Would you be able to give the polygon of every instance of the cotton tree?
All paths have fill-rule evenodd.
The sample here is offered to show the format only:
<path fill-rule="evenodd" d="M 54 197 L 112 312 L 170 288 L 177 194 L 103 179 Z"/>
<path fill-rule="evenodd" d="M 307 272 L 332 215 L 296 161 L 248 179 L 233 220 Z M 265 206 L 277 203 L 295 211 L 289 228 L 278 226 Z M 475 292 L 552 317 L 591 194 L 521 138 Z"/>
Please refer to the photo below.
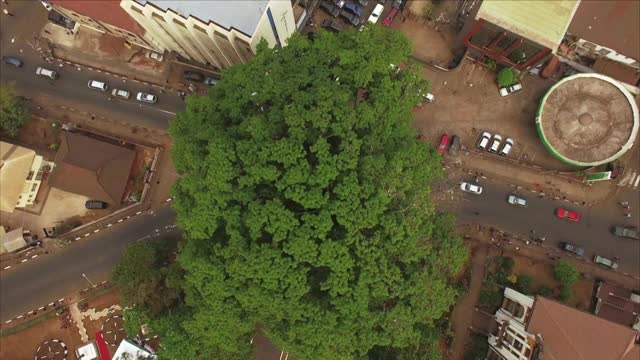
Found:
<path fill-rule="evenodd" d="M 185 272 L 183 287 L 186 305 L 154 321 L 152 327 L 162 336 L 164 357 L 198 359 L 246 359 L 251 350 L 249 343 L 257 324 L 275 344 L 299 359 L 353 359 L 432 346 L 434 322 L 451 307 L 456 295 L 447 278 L 460 269 L 467 255 L 460 239 L 452 233 L 451 219 L 437 215 L 432 205 L 430 183 L 441 174 L 440 158 L 430 145 L 420 144 L 410 123 L 412 110 L 428 87 L 417 67 L 409 64 L 410 45 L 402 34 L 373 26 L 361 32 L 323 33 L 312 42 L 294 35 L 284 49 L 269 49 L 263 46 L 249 63 L 229 69 L 207 97 L 189 97 L 186 110 L 174 119 L 169 130 L 175 141 L 172 156 L 181 177 L 174 189 L 174 206 L 186 239 L 177 259 Z"/>

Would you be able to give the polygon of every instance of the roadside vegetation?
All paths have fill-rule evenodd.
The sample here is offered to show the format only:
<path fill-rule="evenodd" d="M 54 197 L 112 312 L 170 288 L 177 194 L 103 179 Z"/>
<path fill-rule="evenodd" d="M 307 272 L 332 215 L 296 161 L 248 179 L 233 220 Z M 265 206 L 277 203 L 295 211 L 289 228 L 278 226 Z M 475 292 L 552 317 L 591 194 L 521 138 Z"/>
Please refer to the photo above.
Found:
<path fill-rule="evenodd" d="M 13 137 L 17 136 L 18 132 L 24 123 L 29 117 L 29 113 L 24 104 L 23 98 L 16 95 L 16 92 L 13 83 L 0 83 L 0 130 L 6 133 L 8 136 Z"/>
<path fill-rule="evenodd" d="M 468 256 L 461 238 L 453 232 L 454 218 L 436 213 L 431 200 L 431 182 L 442 175 L 441 158 L 430 145 L 417 142 L 411 112 L 429 85 L 421 79 L 419 67 L 409 63 L 410 46 L 403 34 L 369 26 L 362 32 L 321 33 L 313 42 L 295 34 L 284 49 L 269 49 L 262 44 L 252 62 L 228 69 L 208 96 L 187 98 L 187 109 L 171 123 L 170 132 L 175 141 L 171 155 L 182 177 L 174 187 L 174 204 L 184 236 L 175 264 L 163 265 L 166 255 L 142 246 L 131 248 L 115 272 L 116 283 L 124 287 L 123 302 L 133 307 L 125 312 L 130 334 L 144 322 L 162 339 L 161 359 L 250 359 L 252 338 L 258 326 L 274 344 L 298 359 L 439 359 L 442 325 L 438 322 L 450 309 L 458 294 L 450 279 L 461 270 Z"/>

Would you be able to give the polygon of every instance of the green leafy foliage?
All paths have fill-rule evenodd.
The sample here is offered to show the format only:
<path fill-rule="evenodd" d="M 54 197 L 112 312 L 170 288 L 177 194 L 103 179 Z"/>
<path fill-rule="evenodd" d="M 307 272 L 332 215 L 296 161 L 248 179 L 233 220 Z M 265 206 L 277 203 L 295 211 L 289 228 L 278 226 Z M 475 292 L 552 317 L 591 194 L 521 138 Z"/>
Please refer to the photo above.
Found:
<path fill-rule="evenodd" d="M 537 293 L 538 295 L 549 298 L 552 296 L 553 296 L 553 289 L 547 286 L 542 286 L 538 289 Z"/>
<path fill-rule="evenodd" d="M 472 335 L 470 341 L 467 345 L 465 351 L 463 359 L 466 360 L 485 360 L 489 349 L 488 338 L 484 336 L 476 335 Z"/>
<path fill-rule="evenodd" d="M 112 279 L 120 290 L 121 301 L 124 306 L 138 306 L 147 310 L 152 314 L 157 314 L 162 310 L 173 305 L 180 300 L 183 273 L 176 263 L 165 267 L 163 263 L 167 257 L 167 248 L 159 243 L 147 241 L 134 243 L 127 248 L 121 261 L 114 269 Z"/>
<path fill-rule="evenodd" d="M 29 115 L 28 111 L 24 105 L 22 98 L 16 96 L 15 86 L 11 83 L 0 83 L 0 130 L 4 131 L 7 135 L 13 137 L 17 136 L 19 130 L 26 120 L 28 119 Z"/>
<path fill-rule="evenodd" d="M 522 293 L 529 295 L 532 293 L 532 289 L 534 282 L 533 278 L 530 275 L 524 274 L 518 276 L 517 283 L 516 283 L 518 290 Z"/>
<path fill-rule="evenodd" d="M 174 206 L 186 238 L 177 260 L 186 273 L 182 284 L 186 303 L 151 320 L 152 329 L 163 338 L 161 357 L 175 359 L 248 359 L 251 339 L 257 323 L 273 342 L 299 359 L 350 359 L 366 357 L 372 349 L 406 359 L 431 358 L 437 337 L 430 330 L 434 321 L 448 311 L 457 294 L 448 279 L 463 266 L 467 256 L 463 241 L 453 233 L 453 217 L 436 214 L 430 198 L 430 183 L 441 174 L 440 158 L 432 147 L 417 142 L 411 112 L 427 87 L 418 67 L 410 63 L 395 73 L 388 64 L 406 64 L 412 49 L 402 34 L 371 26 L 362 32 L 321 33 L 312 43 L 296 34 L 282 50 L 262 47 L 249 63 L 228 69 L 207 97 L 189 96 L 186 110 L 171 123 L 170 132 L 175 140 L 171 155 L 182 177 L 174 188 Z M 366 96 L 359 102 L 355 94 L 366 88 Z"/>
<path fill-rule="evenodd" d="M 566 303 L 572 298 L 572 289 L 571 287 L 566 285 L 562 285 L 560 288 L 559 296 L 561 300 L 562 301 Z"/>
<path fill-rule="evenodd" d="M 526 60 L 526 53 L 521 49 L 517 49 L 513 51 L 508 55 L 509 59 L 515 63 L 518 64 L 524 63 Z"/>
<path fill-rule="evenodd" d="M 575 267 L 565 260 L 560 260 L 554 268 L 554 275 L 555 279 L 559 281 L 563 286 L 570 287 L 579 279 L 579 274 Z"/>
<path fill-rule="evenodd" d="M 508 68 L 503 68 L 498 72 L 497 79 L 498 85 L 501 87 L 505 87 L 510 86 L 516 83 L 517 81 L 517 74 L 514 69 Z"/>

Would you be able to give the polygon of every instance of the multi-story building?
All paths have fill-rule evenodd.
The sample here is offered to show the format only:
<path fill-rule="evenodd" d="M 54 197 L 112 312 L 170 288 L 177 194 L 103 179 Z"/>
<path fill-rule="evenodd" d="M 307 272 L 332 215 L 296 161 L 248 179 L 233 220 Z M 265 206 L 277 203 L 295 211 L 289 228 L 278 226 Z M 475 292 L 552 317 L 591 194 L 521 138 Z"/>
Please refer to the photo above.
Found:
<path fill-rule="evenodd" d="M 639 332 L 631 328 L 617 324 L 542 297 L 530 297 L 506 287 L 502 306 L 495 314 L 495 321 L 488 339 L 489 345 L 488 360 L 521 360 L 566 359 L 597 360 L 607 359 L 616 360 L 636 360 L 640 358 Z"/>
<path fill-rule="evenodd" d="M 42 177 L 46 167 L 50 168 L 53 164 L 44 160 L 42 156 L 37 155 L 35 151 L 9 143 L 4 142 L 0 142 L 0 181 L 2 184 L 2 191 L 0 191 L 0 210 L 11 213 L 17 208 L 23 208 L 29 205 L 33 205 L 40 188 Z"/>
<path fill-rule="evenodd" d="M 291 1 L 287 0 L 244 0 L 190 1 L 168 0 L 159 1 L 137 0 L 122 0 L 120 6 L 146 30 L 146 39 L 160 52 L 168 51 L 174 52 L 185 59 L 192 60 L 220 69 L 234 64 L 243 63 L 252 57 L 257 45 L 263 38 L 270 47 L 286 45 L 288 39 L 296 29 Z"/>

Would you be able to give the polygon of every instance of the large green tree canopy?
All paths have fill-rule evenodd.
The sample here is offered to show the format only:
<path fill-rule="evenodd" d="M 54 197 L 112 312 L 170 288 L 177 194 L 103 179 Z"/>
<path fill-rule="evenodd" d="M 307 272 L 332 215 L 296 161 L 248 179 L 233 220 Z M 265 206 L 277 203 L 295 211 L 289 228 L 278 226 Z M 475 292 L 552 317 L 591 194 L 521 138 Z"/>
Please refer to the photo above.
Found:
<path fill-rule="evenodd" d="M 231 68 L 207 97 L 189 97 L 186 110 L 174 119 L 169 130 L 175 140 L 172 153 L 177 169 L 183 176 L 174 188 L 174 206 L 186 239 L 177 259 L 184 270 L 185 305 L 155 322 L 167 358 L 247 358 L 256 323 L 274 343 L 298 359 L 355 359 L 399 349 L 417 347 L 425 333 L 451 306 L 456 295 L 447 278 L 460 269 L 467 255 L 460 239 L 452 234 L 451 219 L 436 214 L 430 200 L 430 182 L 441 173 L 440 157 L 430 146 L 417 142 L 411 113 L 427 86 L 417 66 L 407 65 L 411 47 L 402 34 L 370 26 L 361 32 L 323 33 L 313 41 L 294 35 L 284 49 L 268 49 L 263 46 L 249 63 Z M 402 64 L 400 72 L 394 64 Z"/>

